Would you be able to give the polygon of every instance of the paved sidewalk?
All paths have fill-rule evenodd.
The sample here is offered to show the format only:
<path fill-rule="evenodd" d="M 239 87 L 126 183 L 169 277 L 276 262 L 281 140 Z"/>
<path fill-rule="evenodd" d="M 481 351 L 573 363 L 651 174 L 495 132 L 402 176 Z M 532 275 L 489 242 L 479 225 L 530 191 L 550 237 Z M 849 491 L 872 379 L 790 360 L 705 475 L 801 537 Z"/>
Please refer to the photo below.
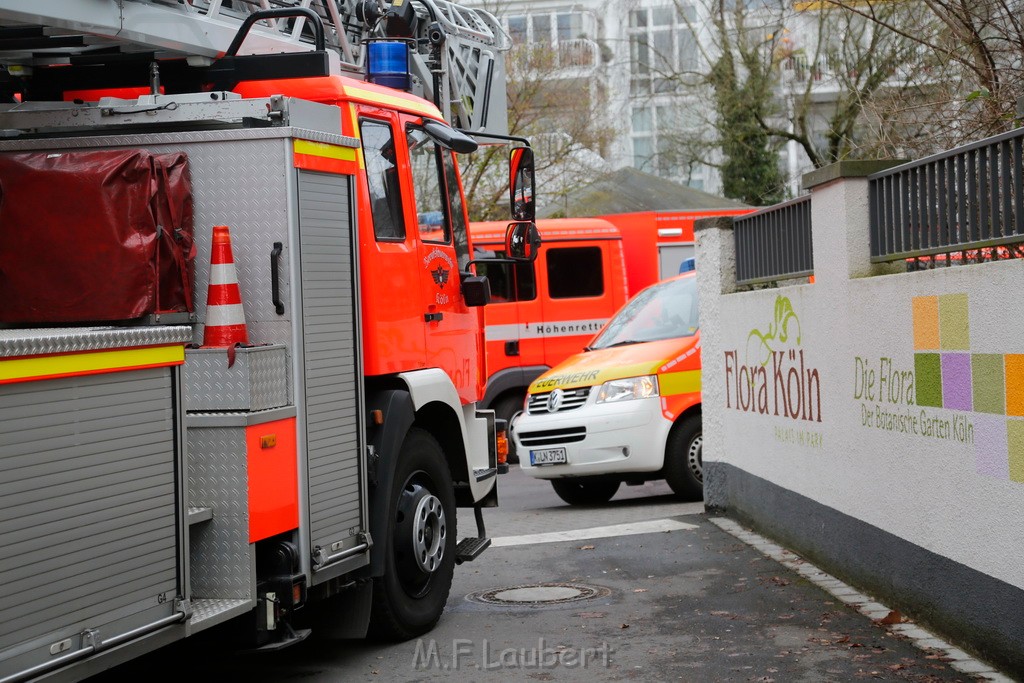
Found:
<path fill-rule="evenodd" d="M 908 640 L 917 648 L 927 653 L 926 657 L 948 662 L 951 668 L 980 680 L 1012 683 L 1012 679 L 998 672 L 991 666 L 912 622 L 901 614 L 863 594 L 788 550 L 726 518 L 709 518 L 710 522 L 806 579 L 837 599 L 891 632 Z"/>

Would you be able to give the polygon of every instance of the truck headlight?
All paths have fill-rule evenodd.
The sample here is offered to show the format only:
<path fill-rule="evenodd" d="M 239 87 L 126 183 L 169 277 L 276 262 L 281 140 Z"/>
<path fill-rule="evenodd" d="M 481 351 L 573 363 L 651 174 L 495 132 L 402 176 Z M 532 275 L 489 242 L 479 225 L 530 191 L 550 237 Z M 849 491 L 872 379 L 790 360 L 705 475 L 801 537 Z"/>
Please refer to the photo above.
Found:
<path fill-rule="evenodd" d="M 656 376 L 649 375 L 640 377 L 612 380 L 604 383 L 599 389 L 596 400 L 598 404 L 653 397 L 659 395 L 658 381 Z"/>

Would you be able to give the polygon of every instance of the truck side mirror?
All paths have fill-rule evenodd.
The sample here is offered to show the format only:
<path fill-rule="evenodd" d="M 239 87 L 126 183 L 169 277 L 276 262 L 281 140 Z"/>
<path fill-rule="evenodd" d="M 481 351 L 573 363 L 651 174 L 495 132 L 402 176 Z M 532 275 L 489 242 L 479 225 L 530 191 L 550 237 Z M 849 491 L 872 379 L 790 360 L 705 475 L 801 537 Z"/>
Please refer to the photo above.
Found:
<path fill-rule="evenodd" d="M 510 153 L 510 190 L 511 212 L 514 221 L 531 221 L 535 219 L 534 166 L 534 155 L 531 147 L 514 147 Z"/>
<path fill-rule="evenodd" d="M 541 243 L 539 231 L 533 222 L 510 223 L 506 231 L 505 244 L 505 250 L 510 258 L 521 261 L 533 262 L 537 257 Z"/>

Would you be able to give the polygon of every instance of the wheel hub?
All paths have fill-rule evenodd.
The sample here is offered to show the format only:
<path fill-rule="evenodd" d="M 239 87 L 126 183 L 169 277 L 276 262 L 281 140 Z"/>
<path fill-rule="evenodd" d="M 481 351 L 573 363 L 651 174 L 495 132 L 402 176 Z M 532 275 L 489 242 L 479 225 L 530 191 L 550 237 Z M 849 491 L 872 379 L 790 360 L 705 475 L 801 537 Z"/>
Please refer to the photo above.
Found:
<path fill-rule="evenodd" d="M 397 574 L 404 589 L 410 596 L 417 597 L 428 591 L 432 579 L 442 567 L 447 541 L 447 520 L 441 500 L 419 481 L 409 481 L 403 490 L 399 501 L 398 512 L 395 522 L 394 549 Z"/>
<path fill-rule="evenodd" d="M 703 479 L 702 474 L 702 433 L 694 438 L 691 442 L 686 455 L 687 465 L 697 481 L 702 483 Z"/>
<path fill-rule="evenodd" d="M 414 515 L 414 533 L 413 542 L 415 559 L 420 569 L 427 573 L 432 573 L 440 567 L 444 552 L 447 529 L 445 515 L 440 500 L 435 496 L 429 493 L 420 498 L 417 504 Z"/>

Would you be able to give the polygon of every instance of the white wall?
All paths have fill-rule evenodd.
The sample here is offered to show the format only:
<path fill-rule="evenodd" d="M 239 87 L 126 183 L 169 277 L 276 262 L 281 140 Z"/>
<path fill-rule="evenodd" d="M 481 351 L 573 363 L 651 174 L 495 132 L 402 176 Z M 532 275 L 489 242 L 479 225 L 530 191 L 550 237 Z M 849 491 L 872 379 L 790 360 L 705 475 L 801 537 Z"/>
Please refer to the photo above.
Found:
<path fill-rule="evenodd" d="M 1024 588 L 1024 296 L 1024 260 L 954 267 L 924 272 L 883 275 L 868 262 L 866 180 L 852 178 L 817 187 L 812 194 L 815 283 L 758 291 L 732 292 L 732 231 L 705 227 L 697 233 L 703 354 L 704 460 L 714 477 L 714 463 L 726 464 L 892 534 L 926 550 L 1018 588 Z M 773 370 L 781 354 L 784 377 L 803 371 L 803 397 L 810 396 L 813 413 L 788 418 L 777 400 L 787 393 Z M 747 410 L 737 407 L 739 366 L 760 368 L 770 349 L 775 353 L 765 367 L 765 394 Z M 915 355 L 925 352 L 945 363 L 945 393 L 935 406 L 922 406 L 931 373 L 915 365 Z M 889 414 L 909 417 L 904 432 L 878 425 Z M 905 384 L 903 394 L 880 397 L 881 382 L 892 388 L 894 378 L 886 369 Z M 975 368 L 962 377 L 955 373 L 957 362 L 972 363 Z M 937 303 L 939 339 L 929 332 Z M 792 406 L 801 394 L 789 393 Z"/>

